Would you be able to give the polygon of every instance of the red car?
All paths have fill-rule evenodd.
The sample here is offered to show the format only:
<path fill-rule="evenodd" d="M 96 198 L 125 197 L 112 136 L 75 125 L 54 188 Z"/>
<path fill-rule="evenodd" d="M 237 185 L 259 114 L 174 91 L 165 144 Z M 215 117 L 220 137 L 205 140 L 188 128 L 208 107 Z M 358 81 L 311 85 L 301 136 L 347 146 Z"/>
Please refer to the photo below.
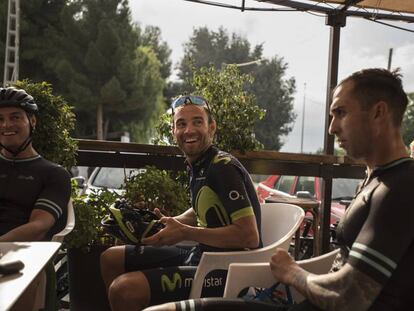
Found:
<path fill-rule="evenodd" d="M 315 199 L 320 202 L 321 200 L 321 178 L 317 177 L 303 176 L 272 175 L 257 185 L 257 193 L 260 203 L 271 202 L 273 198 L 282 197 L 296 197 L 299 191 L 300 197 L 307 197 Z M 331 223 L 336 223 L 342 216 L 345 210 L 345 202 L 351 200 L 353 197 L 360 181 L 359 179 L 350 179 L 338 178 L 333 180 L 332 186 Z"/>

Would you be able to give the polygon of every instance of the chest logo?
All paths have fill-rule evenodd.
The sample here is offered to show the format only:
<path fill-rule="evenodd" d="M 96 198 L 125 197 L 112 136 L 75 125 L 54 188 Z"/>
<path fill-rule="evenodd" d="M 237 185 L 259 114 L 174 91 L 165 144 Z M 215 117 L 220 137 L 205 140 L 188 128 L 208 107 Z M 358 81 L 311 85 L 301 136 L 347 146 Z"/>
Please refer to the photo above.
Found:
<path fill-rule="evenodd" d="M 238 198 L 244 199 L 243 195 L 239 195 L 241 194 L 239 192 L 235 190 L 231 190 L 229 193 L 229 197 L 231 201 L 232 200 L 234 201 L 240 199 Z"/>

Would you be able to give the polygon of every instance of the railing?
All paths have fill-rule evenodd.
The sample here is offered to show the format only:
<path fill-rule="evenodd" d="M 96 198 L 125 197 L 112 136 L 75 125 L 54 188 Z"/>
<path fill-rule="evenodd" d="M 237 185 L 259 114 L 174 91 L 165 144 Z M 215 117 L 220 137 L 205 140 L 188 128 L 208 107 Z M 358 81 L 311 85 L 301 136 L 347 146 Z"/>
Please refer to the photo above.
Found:
<path fill-rule="evenodd" d="M 231 153 L 237 157 L 251 174 L 310 176 L 322 177 L 325 181 L 334 178 L 363 178 L 365 166 L 346 157 L 329 155 L 313 155 L 267 151 L 251 151 L 243 153 L 236 151 Z M 175 146 L 161 146 L 107 141 L 87 140 L 78 140 L 78 147 L 77 164 L 83 166 L 139 168 L 148 165 L 152 165 L 161 169 L 174 170 L 185 170 L 183 153 Z M 328 252 L 327 246 L 329 242 L 329 217 L 325 216 L 330 214 L 330 202 L 324 201 L 323 205 L 321 226 L 322 252 Z"/>

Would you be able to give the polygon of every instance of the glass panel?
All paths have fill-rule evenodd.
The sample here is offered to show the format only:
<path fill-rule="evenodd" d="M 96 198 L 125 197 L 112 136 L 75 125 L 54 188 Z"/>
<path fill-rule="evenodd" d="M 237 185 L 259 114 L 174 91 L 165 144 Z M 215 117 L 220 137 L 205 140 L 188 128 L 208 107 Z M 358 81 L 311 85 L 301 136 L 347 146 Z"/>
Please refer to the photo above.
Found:
<path fill-rule="evenodd" d="M 312 196 L 315 196 L 315 177 L 309 176 L 300 176 L 298 179 L 297 184 L 296 184 L 294 193 L 296 193 L 299 191 L 305 191 L 309 192 Z"/>
<path fill-rule="evenodd" d="M 103 167 L 98 169 L 99 171 L 93 180 L 92 185 L 96 187 L 103 187 L 111 189 L 120 189 L 123 184 L 124 184 L 125 178 L 142 172 L 142 169 L 122 168 L 113 168 Z"/>
<path fill-rule="evenodd" d="M 285 192 L 290 194 L 291 192 L 293 181 L 294 183 L 295 176 L 281 176 L 275 185 L 275 189 L 280 191 Z"/>
<path fill-rule="evenodd" d="M 332 200 L 340 200 L 345 199 L 351 200 L 354 196 L 356 192 L 358 186 L 361 181 L 360 179 L 354 179 L 336 178 L 338 179 L 333 179 L 332 190 Z"/>

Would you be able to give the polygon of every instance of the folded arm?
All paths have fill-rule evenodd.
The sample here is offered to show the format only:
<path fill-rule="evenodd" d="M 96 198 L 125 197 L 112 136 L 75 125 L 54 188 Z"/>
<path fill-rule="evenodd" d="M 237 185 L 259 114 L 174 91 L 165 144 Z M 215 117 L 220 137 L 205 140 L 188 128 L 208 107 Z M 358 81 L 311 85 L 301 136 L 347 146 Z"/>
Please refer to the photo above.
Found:
<path fill-rule="evenodd" d="M 28 241 L 39 241 L 43 240 L 47 233 L 53 226 L 55 223 L 55 218 L 49 213 L 43 210 L 39 209 L 34 209 L 31 214 L 29 222 L 14 229 L 1 236 L 0 237 L 0 242 L 5 242 Z"/>

